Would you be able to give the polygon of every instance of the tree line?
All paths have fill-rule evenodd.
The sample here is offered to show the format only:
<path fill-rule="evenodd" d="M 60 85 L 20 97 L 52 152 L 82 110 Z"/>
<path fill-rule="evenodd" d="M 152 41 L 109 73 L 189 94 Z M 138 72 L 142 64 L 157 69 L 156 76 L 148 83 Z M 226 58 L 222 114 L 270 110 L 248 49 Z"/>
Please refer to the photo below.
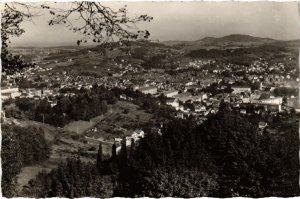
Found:
<path fill-rule="evenodd" d="M 18 117 L 26 117 L 30 119 L 50 124 L 61 127 L 73 120 L 89 120 L 94 117 L 98 116 L 107 112 L 109 104 L 113 104 L 118 100 L 113 93 L 103 87 L 99 87 L 95 85 L 91 90 L 81 89 L 82 90 L 71 89 L 70 92 L 77 92 L 72 95 L 62 95 L 56 98 L 57 102 L 56 106 L 51 106 L 51 102 L 49 102 L 46 98 L 42 100 L 37 101 L 32 99 L 24 98 L 16 99 L 15 103 L 21 113 L 19 113 L 13 109 L 7 109 L 6 112 L 7 116 Z M 69 90 L 63 92 L 67 93 Z"/>
<path fill-rule="evenodd" d="M 41 175 L 34 183 L 40 188 L 35 190 L 39 197 L 55 196 L 76 197 L 90 196 L 101 197 L 198 197 L 202 196 L 221 197 L 245 196 L 252 197 L 280 196 L 285 197 L 299 195 L 298 178 L 298 152 L 297 125 L 293 123 L 283 123 L 283 129 L 285 133 L 280 139 L 276 139 L 266 132 L 259 134 L 258 128 L 243 117 L 235 113 L 221 112 L 211 117 L 201 125 L 196 125 L 192 121 L 175 119 L 162 127 L 161 134 L 149 133 L 138 143 L 133 143 L 131 147 L 126 147 L 123 142 L 119 155 L 116 151 L 116 145 L 112 149 L 112 157 L 106 160 L 102 160 L 102 151 L 100 145 L 97 161 L 93 163 L 83 163 L 78 160 L 71 160 L 61 165 L 55 170 L 45 176 Z"/>
<path fill-rule="evenodd" d="M 43 161 L 49 157 L 50 149 L 49 144 L 44 138 L 44 133 L 42 129 L 38 129 L 33 127 L 24 128 L 12 125 L 2 125 L 2 149 L 1 153 L 2 165 L 2 192 L 5 197 L 11 197 L 15 196 L 14 188 L 16 175 L 20 172 L 22 167 L 26 166 Z"/>

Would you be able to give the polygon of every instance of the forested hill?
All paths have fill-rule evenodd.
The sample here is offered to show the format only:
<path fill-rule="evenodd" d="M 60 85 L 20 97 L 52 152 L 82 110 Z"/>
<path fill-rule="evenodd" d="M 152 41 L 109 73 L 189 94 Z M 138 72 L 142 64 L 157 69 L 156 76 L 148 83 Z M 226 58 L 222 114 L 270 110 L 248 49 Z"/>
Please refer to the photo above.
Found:
<path fill-rule="evenodd" d="M 299 40 L 290 40 L 292 41 L 279 40 L 268 38 L 254 37 L 254 36 L 238 34 L 231 34 L 233 35 L 229 35 L 222 37 L 217 38 L 215 37 L 205 37 L 201 39 L 193 41 L 178 41 L 174 40 L 172 41 L 168 41 L 160 42 L 168 46 L 178 47 L 179 46 L 186 49 L 208 48 L 215 47 L 247 47 L 264 45 L 268 44 L 275 45 L 283 45 L 288 46 L 299 45 Z"/>
<path fill-rule="evenodd" d="M 143 40 L 129 42 L 120 44 L 114 43 L 107 45 L 103 44 L 96 46 L 72 47 L 57 47 L 41 49 L 42 48 L 34 48 L 34 53 L 29 54 L 30 49 L 15 49 L 15 53 L 26 52 L 23 56 L 24 59 L 29 60 L 39 55 L 42 50 L 45 54 L 42 60 L 37 62 L 38 65 L 43 66 L 51 65 L 55 72 L 69 71 L 75 75 L 92 76 L 109 76 L 120 71 L 120 67 L 131 66 L 135 68 L 151 69 L 155 68 L 164 69 L 174 69 L 178 67 L 183 67 L 188 63 L 194 59 L 215 59 L 222 62 L 224 61 L 235 64 L 249 65 L 255 60 L 264 57 L 276 56 L 269 58 L 272 60 L 281 62 L 283 57 L 288 54 L 298 55 L 298 48 L 300 45 L 300 40 L 286 41 L 282 41 L 266 38 L 253 37 L 248 35 L 230 35 L 220 38 L 208 37 L 194 41 L 178 41 L 154 42 Z"/>
<path fill-rule="evenodd" d="M 100 145 L 96 164 L 86 164 L 78 160 L 69 160 L 47 175 L 41 175 L 31 184 L 34 188 L 27 196 L 51 197 L 55 196 L 64 197 L 82 197 L 86 196 L 95 197 L 199 197 L 203 196 L 222 197 L 247 196 L 256 197 L 279 196 L 283 197 L 299 195 L 298 176 L 298 133 L 296 124 L 284 123 L 280 124 L 286 133 L 282 138 L 277 140 L 271 137 L 268 133 L 258 134 L 256 126 L 245 118 L 237 114 L 221 112 L 211 117 L 201 125 L 192 125 L 191 121 L 183 120 L 175 120 L 164 126 L 162 130 L 162 135 L 150 133 L 138 144 L 133 143 L 130 150 L 126 150 L 123 144 L 119 157 L 113 154 L 110 160 L 103 160 L 101 155 L 102 151 Z"/>

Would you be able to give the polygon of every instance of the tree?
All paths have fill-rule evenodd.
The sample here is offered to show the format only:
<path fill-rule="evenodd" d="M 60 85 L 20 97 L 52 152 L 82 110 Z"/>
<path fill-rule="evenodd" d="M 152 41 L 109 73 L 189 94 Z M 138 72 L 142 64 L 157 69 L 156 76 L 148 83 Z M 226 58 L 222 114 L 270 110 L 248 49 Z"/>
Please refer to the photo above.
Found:
<path fill-rule="evenodd" d="M 102 158 L 103 154 L 102 149 L 102 144 L 100 141 L 99 146 L 97 157 L 97 164 L 96 165 L 99 172 L 101 172 L 102 168 L 102 162 L 103 162 Z"/>
<path fill-rule="evenodd" d="M 20 27 L 21 22 L 25 20 L 30 20 L 34 15 L 34 14 L 30 12 L 31 6 L 23 4 L 24 3 L 10 3 L 12 4 L 5 3 L 4 5 L 5 9 L 1 13 L 1 38 L 2 46 L 1 51 L 2 71 L 10 74 L 25 67 L 29 67 L 34 65 L 33 64 L 24 62 L 20 57 L 20 56 L 13 55 L 9 52 L 8 48 L 9 38 L 12 37 L 18 37 L 22 35 L 25 31 L 25 30 Z M 27 13 L 23 11 L 25 7 L 29 9 Z M 15 5 L 19 7 L 19 9 L 16 9 Z"/>
<path fill-rule="evenodd" d="M 9 38 L 13 36 L 19 37 L 26 31 L 19 26 L 25 20 L 32 20 L 39 12 L 48 11 L 52 17 L 48 23 L 50 26 L 55 25 L 63 25 L 69 29 L 82 35 L 82 39 L 77 41 L 77 45 L 91 41 L 99 43 L 103 43 L 108 47 L 113 47 L 112 42 L 117 42 L 122 45 L 128 41 L 139 39 L 147 39 L 150 34 L 147 30 L 140 30 L 136 27 L 136 23 L 141 22 L 150 22 L 153 18 L 145 14 L 134 17 L 129 17 L 126 6 L 117 10 L 113 10 L 99 2 L 73 2 L 65 3 L 63 7 L 59 6 L 55 3 L 31 4 L 23 3 L 4 3 L 4 10 L 1 15 L 1 29 L 2 49 L 1 54 L 2 66 L 2 70 L 9 73 L 12 73 L 25 67 L 31 66 L 31 64 L 26 63 L 17 56 L 13 56 L 8 49 Z"/>
<path fill-rule="evenodd" d="M 125 169 L 127 166 L 127 156 L 128 158 L 127 151 L 126 139 L 125 136 L 121 143 L 121 147 L 120 158 L 120 163 L 121 169 Z"/>
<path fill-rule="evenodd" d="M 135 145 L 135 143 L 134 138 L 131 138 L 131 142 L 130 151 L 130 158 L 134 155 Z"/>
<path fill-rule="evenodd" d="M 112 147 L 112 159 L 116 159 L 117 155 L 116 150 L 116 143 L 114 143 Z"/>
<path fill-rule="evenodd" d="M 49 155 L 50 149 L 49 145 L 46 141 L 43 134 L 43 130 L 30 127 L 25 128 L 12 125 L 8 126 L 6 125 L 2 125 L 2 152 L 1 150 L 2 168 L 3 171 L 2 176 L 2 189 L 4 197 L 14 197 L 14 182 L 16 175 L 20 172 L 22 167 L 43 161 L 47 159 Z"/>

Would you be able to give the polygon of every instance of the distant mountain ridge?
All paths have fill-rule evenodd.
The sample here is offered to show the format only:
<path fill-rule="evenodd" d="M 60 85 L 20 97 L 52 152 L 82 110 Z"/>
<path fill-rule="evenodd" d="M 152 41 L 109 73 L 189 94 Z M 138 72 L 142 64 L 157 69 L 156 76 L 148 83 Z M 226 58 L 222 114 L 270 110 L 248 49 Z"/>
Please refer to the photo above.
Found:
<path fill-rule="evenodd" d="M 225 36 L 220 38 L 216 38 L 215 41 L 223 41 L 240 42 L 251 42 L 268 41 L 276 41 L 276 40 L 269 38 L 254 37 L 254 36 L 238 34 L 233 34 L 231 35 Z"/>
<path fill-rule="evenodd" d="M 139 43 L 140 46 L 153 44 L 154 45 L 161 45 L 171 47 L 176 47 L 183 48 L 186 50 L 191 50 L 201 48 L 207 48 L 230 47 L 228 48 L 235 47 L 246 47 L 257 46 L 265 44 L 269 44 L 281 46 L 300 46 L 300 40 L 278 40 L 270 38 L 265 38 L 252 36 L 248 35 L 238 34 L 233 34 L 217 38 L 218 37 L 205 37 L 201 39 L 193 41 L 184 41 L 178 40 L 160 41 L 162 42 L 154 41 L 148 41 L 150 40 L 130 42 L 131 44 L 135 43 L 135 44 Z M 39 47 L 43 48 L 48 47 L 48 48 L 67 47 L 75 48 L 77 47 L 76 43 L 64 42 L 66 43 L 20 43 L 11 45 L 12 48 L 26 48 Z M 92 47 L 97 46 L 93 43 L 88 43 L 80 46 L 81 47 Z"/>
<path fill-rule="evenodd" d="M 283 42 L 287 42 L 289 41 L 277 40 L 270 38 L 266 38 L 256 37 L 248 35 L 238 34 L 232 34 L 226 36 L 217 38 L 215 37 L 205 37 L 199 40 L 191 41 L 178 41 L 174 40 L 172 41 L 168 41 L 160 42 L 163 44 L 169 46 L 187 46 L 191 47 L 210 46 L 223 46 L 238 45 L 247 46 L 264 44 L 277 43 Z"/>

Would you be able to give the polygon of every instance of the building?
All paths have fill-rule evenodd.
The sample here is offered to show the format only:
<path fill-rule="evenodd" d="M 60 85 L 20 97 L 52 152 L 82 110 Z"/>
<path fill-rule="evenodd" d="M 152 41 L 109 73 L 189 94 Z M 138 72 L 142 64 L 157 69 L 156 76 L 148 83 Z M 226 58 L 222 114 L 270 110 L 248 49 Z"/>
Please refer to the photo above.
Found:
<path fill-rule="evenodd" d="M 286 104 L 286 106 L 290 108 L 294 108 L 299 109 L 300 105 L 299 101 L 299 97 L 294 97 L 296 98 L 288 98 Z"/>
<path fill-rule="evenodd" d="M 1 98 L 2 100 L 13 99 L 17 97 L 21 96 L 21 92 L 19 92 L 19 88 L 17 87 L 1 87 Z"/>
<path fill-rule="evenodd" d="M 259 106 L 263 106 L 265 111 L 269 111 L 274 113 L 281 112 L 282 110 L 281 104 L 274 104 L 258 103 L 253 103 L 254 105 Z"/>
<path fill-rule="evenodd" d="M 187 92 L 183 92 L 183 93 L 175 95 L 174 98 L 179 100 L 180 101 L 184 103 L 189 100 L 192 100 L 192 96 L 191 93 Z"/>
<path fill-rule="evenodd" d="M 247 86 L 232 86 L 231 88 L 233 89 L 232 93 L 236 94 L 244 92 L 251 92 L 251 87 Z"/>
<path fill-rule="evenodd" d="M 269 97 L 271 98 L 264 99 L 260 99 L 260 102 L 263 104 L 268 104 L 281 105 L 283 101 L 283 98 L 281 97 Z"/>
<path fill-rule="evenodd" d="M 145 133 L 144 132 L 143 130 L 138 129 L 133 132 L 131 136 L 127 136 L 124 138 L 114 138 L 114 143 L 116 146 L 116 150 L 117 154 L 119 154 L 121 150 L 122 146 L 122 142 L 124 143 L 125 141 L 127 150 L 130 149 L 131 145 L 132 145 L 132 141 L 134 141 L 134 143 L 138 142 L 140 139 L 144 138 Z"/>
<path fill-rule="evenodd" d="M 166 104 L 171 106 L 175 108 L 177 111 L 179 108 L 179 101 L 174 98 L 171 98 L 166 100 Z"/>
<path fill-rule="evenodd" d="M 150 87 L 143 87 L 138 89 L 139 91 L 145 94 L 149 94 L 153 95 L 157 94 L 157 87 L 153 86 L 148 86 Z"/>
<path fill-rule="evenodd" d="M 263 132 L 268 126 L 269 125 L 265 122 L 259 122 L 258 127 L 258 132 L 261 136 Z"/>
<path fill-rule="evenodd" d="M 33 88 L 29 88 L 31 89 L 27 89 L 25 90 L 26 94 L 26 97 L 31 98 L 37 97 L 41 98 L 42 96 L 42 90 L 40 90 Z"/>
<path fill-rule="evenodd" d="M 163 93 L 163 95 L 165 95 L 167 97 L 172 97 L 178 94 L 178 91 L 176 90 L 170 90 Z"/>
<path fill-rule="evenodd" d="M 195 109 L 196 114 L 197 113 L 201 112 L 205 112 L 206 110 L 206 108 L 207 107 L 198 105 L 194 107 Z"/>
<path fill-rule="evenodd" d="M 131 136 L 132 139 L 133 137 L 134 141 L 140 140 L 138 139 L 144 138 L 144 136 L 145 134 L 143 130 L 139 129 L 137 130 L 135 130 Z"/>
<path fill-rule="evenodd" d="M 120 97 L 120 99 L 122 99 L 126 100 L 127 98 L 126 94 L 121 94 Z"/>
<path fill-rule="evenodd" d="M 259 130 L 263 130 L 269 125 L 265 122 L 259 122 L 258 126 Z"/>
<path fill-rule="evenodd" d="M 250 103 L 250 96 L 246 93 L 240 96 L 242 97 L 242 102 L 245 103 Z"/>

